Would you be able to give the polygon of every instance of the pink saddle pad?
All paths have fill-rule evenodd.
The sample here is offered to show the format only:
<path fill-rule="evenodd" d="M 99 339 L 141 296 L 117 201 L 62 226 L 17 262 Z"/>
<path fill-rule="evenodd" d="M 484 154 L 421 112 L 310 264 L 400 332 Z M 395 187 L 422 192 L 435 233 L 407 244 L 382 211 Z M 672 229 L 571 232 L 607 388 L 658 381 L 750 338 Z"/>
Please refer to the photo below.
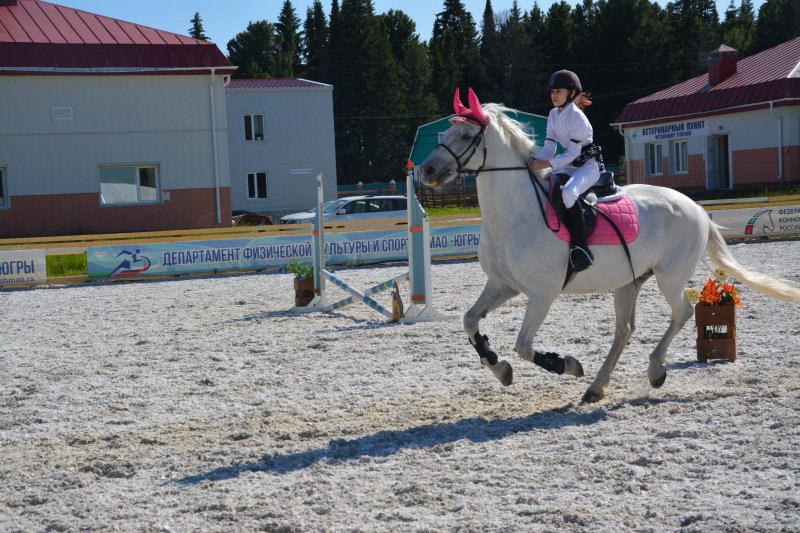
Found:
<path fill-rule="evenodd" d="M 598 208 L 611 217 L 620 229 L 626 243 L 631 243 L 639 236 L 639 220 L 635 206 L 628 196 L 624 195 L 621 199 L 610 202 L 597 203 Z M 596 215 L 596 228 L 588 240 L 588 245 L 620 245 L 619 237 L 607 220 L 601 215 Z M 547 211 L 548 224 L 552 229 L 560 226 L 555 212 L 550 202 L 548 202 Z M 561 222 L 559 231 L 554 234 L 566 243 L 570 241 L 569 233 L 565 225 Z"/>

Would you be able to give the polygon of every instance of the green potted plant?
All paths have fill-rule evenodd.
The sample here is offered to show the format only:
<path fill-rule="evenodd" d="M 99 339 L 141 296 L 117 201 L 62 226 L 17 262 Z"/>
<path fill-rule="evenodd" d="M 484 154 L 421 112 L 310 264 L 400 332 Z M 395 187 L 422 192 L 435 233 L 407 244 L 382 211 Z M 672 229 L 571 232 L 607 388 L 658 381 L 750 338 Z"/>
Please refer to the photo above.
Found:
<path fill-rule="evenodd" d="M 294 274 L 295 302 L 295 307 L 302 307 L 308 305 L 314 297 L 314 270 L 313 265 L 303 264 L 299 258 L 295 258 L 285 267 L 288 272 Z"/>

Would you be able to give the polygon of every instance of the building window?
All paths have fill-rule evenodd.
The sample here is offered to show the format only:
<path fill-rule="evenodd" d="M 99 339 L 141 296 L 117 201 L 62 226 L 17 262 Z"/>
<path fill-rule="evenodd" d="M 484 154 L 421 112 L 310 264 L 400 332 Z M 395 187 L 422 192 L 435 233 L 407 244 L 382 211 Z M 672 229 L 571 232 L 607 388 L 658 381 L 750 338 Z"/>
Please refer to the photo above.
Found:
<path fill-rule="evenodd" d="M 688 173 L 688 143 L 685 139 L 678 141 L 672 141 L 670 144 L 670 156 L 671 174 L 683 174 Z"/>
<path fill-rule="evenodd" d="M 646 176 L 657 176 L 662 175 L 662 147 L 660 143 L 645 144 L 645 166 Z"/>
<path fill-rule="evenodd" d="M 244 116 L 245 140 L 247 141 L 260 142 L 264 141 L 264 114 L 249 114 Z"/>
<path fill-rule="evenodd" d="M 140 166 L 100 166 L 100 192 L 102 205 L 146 204 L 159 202 L 158 179 L 158 167 L 154 165 L 142 165 Z"/>
<path fill-rule="evenodd" d="M 267 172 L 250 172 L 247 174 L 248 196 L 249 199 L 261 199 L 268 198 L 267 185 Z"/>
<path fill-rule="evenodd" d="M 4 167 L 0 167 L 0 209 L 8 207 L 8 203 L 6 181 L 6 172 Z"/>

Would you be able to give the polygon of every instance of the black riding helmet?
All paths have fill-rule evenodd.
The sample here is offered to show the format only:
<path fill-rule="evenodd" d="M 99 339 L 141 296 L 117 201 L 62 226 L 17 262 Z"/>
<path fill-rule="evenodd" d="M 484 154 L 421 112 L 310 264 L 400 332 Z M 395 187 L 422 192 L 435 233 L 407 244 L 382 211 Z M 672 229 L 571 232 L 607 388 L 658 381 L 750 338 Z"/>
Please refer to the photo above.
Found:
<path fill-rule="evenodd" d="M 581 83 L 578 77 L 574 72 L 567 70 L 560 70 L 553 73 L 550 77 L 548 83 L 548 90 L 559 89 L 566 89 L 570 90 L 574 89 L 578 93 L 582 93 L 582 88 Z"/>

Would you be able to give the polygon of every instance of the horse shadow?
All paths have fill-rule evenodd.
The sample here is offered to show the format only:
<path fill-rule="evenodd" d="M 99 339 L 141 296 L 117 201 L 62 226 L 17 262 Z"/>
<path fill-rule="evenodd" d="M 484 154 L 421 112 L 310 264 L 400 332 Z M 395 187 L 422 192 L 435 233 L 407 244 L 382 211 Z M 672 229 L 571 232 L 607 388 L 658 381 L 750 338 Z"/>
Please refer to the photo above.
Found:
<path fill-rule="evenodd" d="M 571 404 L 518 418 L 490 420 L 480 417 L 473 417 L 450 423 L 433 424 L 414 427 L 403 430 L 385 430 L 354 439 L 332 439 L 325 448 L 279 455 L 265 455 L 260 461 L 246 464 L 219 467 L 207 472 L 191 475 L 168 482 L 184 485 L 194 485 L 206 481 L 222 481 L 236 478 L 244 472 L 269 472 L 282 475 L 301 470 L 321 462 L 341 463 L 366 457 L 377 458 L 390 456 L 405 449 L 416 448 L 434 449 L 439 446 L 465 439 L 475 443 L 497 441 L 514 434 L 529 433 L 539 430 L 555 430 L 567 427 L 588 426 L 608 419 L 612 412 L 627 407 L 654 406 L 667 403 L 695 403 L 704 398 L 659 398 L 641 397 L 614 403 L 585 412 L 581 412 L 582 405 Z M 707 400 L 721 396 L 712 394 Z"/>
<path fill-rule="evenodd" d="M 554 430 L 571 426 L 587 426 L 606 420 L 612 412 L 623 405 L 615 405 L 584 412 L 573 404 L 516 418 L 491 420 L 480 417 L 472 417 L 455 422 L 424 425 L 401 430 L 385 430 L 354 439 L 331 439 L 327 447 L 282 455 L 265 455 L 259 462 L 219 467 L 207 472 L 190 475 L 172 482 L 184 485 L 192 485 L 207 481 L 220 481 L 232 479 L 246 472 L 269 472 L 283 475 L 304 469 L 321 462 L 341 463 L 367 457 L 376 458 L 391 456 L 405 449 L 418 448 L 434 449 L 439 446 L 465 439 L 475 443 L 482 443 L 500 440 L 513 434 L 533 432 L 539 430 Z M 633 404 L 693 401 L 688 399 L 665 399 L 639 398 L 622 404 Z"/>

